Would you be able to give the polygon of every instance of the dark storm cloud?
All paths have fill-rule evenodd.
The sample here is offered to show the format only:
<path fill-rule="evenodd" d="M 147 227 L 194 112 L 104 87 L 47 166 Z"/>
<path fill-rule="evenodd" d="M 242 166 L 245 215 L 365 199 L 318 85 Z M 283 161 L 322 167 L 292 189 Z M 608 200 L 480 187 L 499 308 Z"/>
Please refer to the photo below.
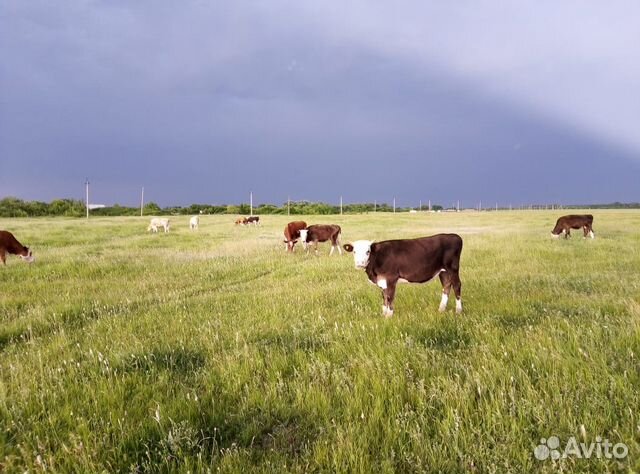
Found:
<path fill-rule="evenodd" d="M 631 83 L 639 77 L 637 67 L 615 46 L 636 34 L 623 14 L 615 36 L 608 25 L 593 23 L 586 8 L 572 25 L 558 20 L 573 16 L 572 6 L 541 5 L 542 13 L 527 7 L 506 22 L 502 11 L 488 3 L 476 9 L 401 2 L 393 10 L 383 5 L 323 3 L 312 6 L 283 2 L 131 2 L 15 2 L 0 5 L 0 40 L 5 52 L 0 67 L 0 194 L 27 198 L 80 197 L 85 176 L 93 182 L 94 202 L 135 204 L 142 184 L 148 198 L 165 205 L 198 202 L 239 202 L 252 190 L 258 202 L 280 203 L 288 199 L 367 201 L 399 199 L 404 205 L 427 199 L 447 204 L 459 199 L 465 203 L 586 202 L 637 199 L 640 139 L 629 121 L 638 115 Z M 528 13 L 540 25 L 518 30 Z M 598 71 L 598 63 L 614 69 L 619 75 Z M 583 30 L 590 28 L 595 39 L 589 44 Z M 551 26 L 544 26 L 544 13 L 554 16 Z M 556 41 L 541 33 L 544 28 L 557 36 Z"/>

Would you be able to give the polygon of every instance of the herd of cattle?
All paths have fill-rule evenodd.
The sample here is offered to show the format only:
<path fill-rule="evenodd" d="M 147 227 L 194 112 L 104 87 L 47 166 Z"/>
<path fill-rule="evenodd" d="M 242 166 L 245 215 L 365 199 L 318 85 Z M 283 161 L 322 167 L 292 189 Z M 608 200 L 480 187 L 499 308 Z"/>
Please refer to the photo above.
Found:
<path fill-rule="evenodd" d="M 462 312 L 461 287 L 459 268 L 463 242 L 459 235 L 450 233 L 410 239 L 399 239 L 375 242 L 368 240 L 358 240 L 343 246 L 344 250 L 354 254 L 355 268 L 364 269 L 370 282 L 382 289 L 383 302 L 382 311 L 384 316 L 389 317 L 393 315 L 394 302 L 396 286 L 399 282 L 423 283 L 431 280 L 438 276 L 443 287 L 439 310 L 445 312 L 451 288 L 453 288 L 456 300 L 456 313 Z M 285 250 L 293 253 L 296 242 L 301 241 L 306 252 L 313 244 L 316 255 L 319 242 L 331 242 L 330 256 L 336 248 L 341 255 L 340 241 L 341 226 L 318 224 L 308 226 L 305 221 L 295 221 L 287 224 L 284 229 Z M 567 239 L 570 235 L 570 229 L 582 229 L 585 237 L 594 238 L 592 215 L 568 215 L 560 217 L 551 233 L 555 237 L 562 235 Z M 31 250 L 22 244 L 8 231 L 0 230 L 0 259 L 6 266 L 6 254 L 13 254 L 30 263 L 35 260 Z M 160 227 L 166 234 L 170 228 L 170 219 L 153 217 L 147 229 L 156 233 Z M 259 216 L 251 216 L 246 218 L 240 218 L 234 223 L 245 225 L 251 224 L 259 225 Z M 199 226 L 199 216 L 192 216 L 189 222 L 190 230 L 196 230 Z"/>

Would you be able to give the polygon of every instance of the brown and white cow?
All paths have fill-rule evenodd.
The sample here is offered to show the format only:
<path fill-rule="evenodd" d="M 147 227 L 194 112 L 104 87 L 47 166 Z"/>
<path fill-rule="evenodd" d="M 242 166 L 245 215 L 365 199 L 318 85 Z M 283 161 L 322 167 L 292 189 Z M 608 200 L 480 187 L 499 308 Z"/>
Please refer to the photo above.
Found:
<path fill-rule="evenodd" d="M 308 251 L 309 244 L 313 243 L 315 247 L 315 252 L 317 255 L 318 249 L 318 242 L 331 241 L 332 246 L 329 255 L 331 255 L 336 247 L 341 255 L 342 251 L 340 245 L 339 239 L 341 232 L 341 227 L 338 225 L 329 225 L 318 224 L 309 226 L 305 229 L 300 230 L 300 238 L 304 247 Z"/>
<path fill-rule="evenodd" d="M 302 221 L 294 221 L 287 224 L 284 229 L 285 245 L 285 249 L 290 252 L 294 252 L 294 247 L 300 237 L 300 231 L 307 228 L 306 222 Z"/>
<path fill-rule="evenodd" d="M 554 228 L 551 233 L 553 237 L 557 238 L 564 233 L 564 237 L 566 238 L 570 237 L 570 229 L 578 229 L 582 228 L 584 233 L 584 239 L 588 236 L 592 238 L 595 237 L 592 226 L 593 222 L 593 215 L 588 214 L 586 215 L 569 215 L 563 216 L 558 219 Z"/>
<path fill-rule="evenodd" d="M 382 289 L 383 297 L 383 315 L 390 318 L 393 314 L 395 292 L 397 282 L 423 283 L 439 276 L 443 289 L 439 310 L 445 311 L 452 286 L 456 297 L 456 313 L 462 313 L 461 288 L 461 281 L 459 277 L 459 267 L 463 241 L 458 234 L 438 234 L 433 236 L 411 239 L 391 240 L 376 242 L 365 240 L 356 241 L 352 244 L 344 244 L 346 252 L 354 252 L 355 268 L 364 268 L 370 281 Z"/>
<path fill-rule="evenodd" d="M 256 226 L 260 224 L 259 220 L 260 220 L 259 216 L 250 216 L 248 217 L 239 217 L 235 222 L 236 225 L 240 224 L 243 225 L 247 225 L 252 223 Z"/>
<path fill-rule="evenodd" d="M 0 230 L 0 259 L 6 266 L 6 253 L 20 256 L 25 261 L 31 263 L 35 260 L 30 249 L 24 246 L 15 238 L 13 234 L 7 231 Z"/>

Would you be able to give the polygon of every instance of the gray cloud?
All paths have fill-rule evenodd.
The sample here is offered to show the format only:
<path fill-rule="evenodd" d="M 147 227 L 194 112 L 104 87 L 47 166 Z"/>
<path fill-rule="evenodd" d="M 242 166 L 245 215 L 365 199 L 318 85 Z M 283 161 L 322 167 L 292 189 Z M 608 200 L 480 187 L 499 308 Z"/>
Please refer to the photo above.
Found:
<path fill-rule="evenodd" d="M 0 41 L 8 52 L 0 64 L 0 194 L 47 200 L 57 196 L 81 196 L 85 176 L 93 182 L 95 202 L 133 204 L 143 184 L 148 198 L 164 204 L 199 202 L 238 202 L 252 189 L 260 202 L 283 202 L 287 198 L 337 201 L 341 194 L 349 201 L 391 200 L 396 195 L 405 205 L 419 200 L 518 203 L 535 201 L 585 202 L 638 199 L 635 184 L 639 175 L 640 132 L 633 125 L 640 117 L 635 88 L 640 75 L 638 61 L 629 61 L 630 49 L 620 47 L 638 36 L 630 11 L 639 9 L 632 4 L 619 13 L 598 4 L 538 3 L 517 8 L 489 2 L 450 6 L 438 3 L 402 2 L 398 4 L 266 2 L 220 4 L 207 2 L 64 2 L 15 1 L 0 5 Z"/>

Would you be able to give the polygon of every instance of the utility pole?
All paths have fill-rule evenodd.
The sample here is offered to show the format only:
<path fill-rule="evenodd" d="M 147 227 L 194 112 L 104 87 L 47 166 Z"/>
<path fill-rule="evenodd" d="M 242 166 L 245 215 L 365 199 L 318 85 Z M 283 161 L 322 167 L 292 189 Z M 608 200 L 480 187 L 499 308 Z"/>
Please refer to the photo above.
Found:
<path fill-rule="evenodd" d="M 340 215 L 344 214 L 343 213 L 343 199 L 341 195 L 340 197 Z"/>
<path fill-rule="evenodd" d="M 422 207 L 422 202 L 420 199 L 419 204 L 419 210 L 421 213 Z"/>
<path fill-rule="evenodd" d="M 377 211 L 377 200 L 374 200 L 374 213 L 378 212 Z"/>
<path fill-rule="evenodd" d="M 429 198 L 428 205 L 428 209 L 430 213 L 432 209 L 431 203 L 431 201 Z"/>
<path fill-rule="evenodd" d="M 86 217 L 88 220 L 89 216 L 89 182 L 87 177 L 86 179 L 85 185 L 86 189 Z"/>
<path fill-rule="evenodd" d="M 393 212 L 395 215 L 396 209 L 396 199 L 394 196 L 393 201 Z"/>
<path fill-rule="evenodd" d="M 140 214 L 141 218 L 143 216 L 144 198 L 144 185 L 141 190 L 141 197 L 140 210 Z"/>
<path fill-rule="evenodd" d="M 290 198 L 288 195 L 287 204 L 287 214 L 289 217 L 290 213 Z"/>
<path fill-rule="evenodd" d="M 461 201 L 457 200 L 457 212 L 461 211 L 460 210 L 460 202 Z"/>
<path fill-rule="evenodd" d="M 252 192 L 250 192 L 250 216 L 253 216 L 253 201 Z"/>

